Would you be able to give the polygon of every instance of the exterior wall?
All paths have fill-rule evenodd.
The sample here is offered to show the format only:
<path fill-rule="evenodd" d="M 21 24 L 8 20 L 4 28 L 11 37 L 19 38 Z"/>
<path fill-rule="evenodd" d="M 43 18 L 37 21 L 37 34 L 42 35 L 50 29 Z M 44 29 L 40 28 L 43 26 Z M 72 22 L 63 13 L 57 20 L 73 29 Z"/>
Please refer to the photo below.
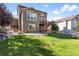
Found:
<path fill-rule="evenodd" d="M 23 20 L 24 16 L 23 18 L 24 15 L 22 11 L 21 18 L 21 31 L 24 32 L 24 26 L 23 28 L 24 22 L 23 24 L 24 18 Z"/>
<path fill-rule="evenodd" d="M 17 11 L 18 21 L 18 29 L 21 30 L 22 30 L 22 26 L 21 28 L 22 25 L 22 21 L 21 23 L 22 19 L 22 15 L 21 17 L 22 13 L 22 9 L 24 9 L 22 7 L 18 5 L 17 7 Z"/>
<path fill-rule="evenodd" d="M 48 29 L 46 30 L 51 31 L 51 25 L 46 28 Z"/>
<path fill-rule="evenodd" d="M 72 29 L 71 26 L 71 21 L 68 21 L 68 27 L 67 27 L 70 31 Z"/>
<path fill-rule="evenodd" d="M 24 29 L 23 27 L 24 31 L 25 32 L 39 32 L 39 22 L 37 21 L 32 22 L 34 21 L 28 21 L 24 20 L 24 25 L 23 23 L 24 27 L 23 25 Z M 28 27 L 29 24 L 35 24 L 35 30 L 29 30 Z"/>
<path fill-rule="evenodd" d="M 47 28 L 46 29 L 47 21 L 47 14 L 46 13 L 40 12 L 40 14 L 38 18 L 39 18 L 39 23 L 40 27 L 39 25 L 40 29 L 40 32 L 45 32 Z"/>
<path fill-rule="evenodd" d="M 59 26 L 59 31 L 61 31 L 65 28 L 63 27 L 66 27 L 66 21 L 62 22 L 56 24 Z"/>
<path fill-rule="evenodd" d="M 76 29 L 76 24 L 77 20 L 75 19 L 73 19 L 71 23 L 71 27 L 73 31 L 74 30 Z"/>
<path fill-rule="evenodd" d="M 23 12 L 23 26 L 22 24 L 23 28 L 23 32 L 39 32 L 39 22 L 38 15 L 37 16 L 37 20 L 33 21 L 35 20 L 29 20 L 25 17 L 27 16 L 26 13 L 28 11 L 28 10 Z M 28 25 L 31 24 L 35 24 L 35 30 L 29 30 Z M 36 14 L 37 14 L 37 13 L 32 10 L 29 10 L 30 11 Z"/>
<path fill-rule="evenodd" d="M 56 24 L 59 26 L 59 31 L 61 31 L 65 28 L 63 27 L 66 27 L 66 21 L 61 22 Z M 68 25 L 67 27 L 70 31 L 71 29 L 71 21 L 68 21 L 67 25 Z"/>

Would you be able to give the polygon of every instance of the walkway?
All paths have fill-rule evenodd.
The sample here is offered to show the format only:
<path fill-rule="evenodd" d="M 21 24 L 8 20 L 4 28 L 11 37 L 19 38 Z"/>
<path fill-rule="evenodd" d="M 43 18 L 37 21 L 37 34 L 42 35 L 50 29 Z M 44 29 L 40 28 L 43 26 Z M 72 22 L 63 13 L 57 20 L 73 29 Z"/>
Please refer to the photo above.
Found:
<path fill-rule="evenodd" d="M 47 33 L 23 33 L 23 35 L 37 35 L 35 36 L 47 35 Z M 15 35 L 19 35 L 16 33 L 12 34 Z"/>
<path fill-rule="evenodd" d="M 44 33 L 23 33 L 23 35 L 32 35 L 35 36 L 33 35 L 37 36 L 48 35 Z M 14 33 L 13 35 L 18 35 L 18 33 Z"/>

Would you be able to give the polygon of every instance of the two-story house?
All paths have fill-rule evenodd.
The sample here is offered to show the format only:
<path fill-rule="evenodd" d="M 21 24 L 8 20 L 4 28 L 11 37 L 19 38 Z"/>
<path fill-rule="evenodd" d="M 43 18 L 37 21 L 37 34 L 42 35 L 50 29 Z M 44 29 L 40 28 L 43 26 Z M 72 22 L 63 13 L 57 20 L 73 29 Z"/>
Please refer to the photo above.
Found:
<path fill-rule="evenodd" d="M 27 7 L 20 5 L 18 5 L 17 8 L 18 22 L 18 29 L 22 31 L 23 32 L 44 32 L 46 29 L 47 17 L 47 13 L 33 8 L 31 7 Z"/>

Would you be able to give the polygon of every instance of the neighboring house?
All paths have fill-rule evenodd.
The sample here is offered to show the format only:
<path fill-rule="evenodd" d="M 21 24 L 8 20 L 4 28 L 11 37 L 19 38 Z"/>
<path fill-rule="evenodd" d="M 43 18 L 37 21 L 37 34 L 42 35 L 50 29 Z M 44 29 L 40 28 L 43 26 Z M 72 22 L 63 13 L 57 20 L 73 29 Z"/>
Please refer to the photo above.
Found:
<path fill-rule="evenodd" d="M 30 7 L 26 7 L 21 5 L 18 5 L 17 9 L 18 19 L 18 29 L 22 31 L 23 32 L 45 32 L 46 28 L 47 18 L 47 13 L 46 12 L 40 11 L 31 7 L 30 9 Z"/>
<path fill-rule="evenodd" d="M 65 17 L 67 18 L 60 19 L 55 21 L 59 27 L 59 31 L 62 31 L 64 28 L 65 27 L 70 30 L 76 30 L 76 24 L 79 19 L 79 15 L 75 15 L 77 16 Z"/>
<path fill-rule="evenodd" d="M 13 17 L 13 19 L 11 23 L 10 22 L 10 27 L 15 28 L 19 29 L 18 28 L 18 18 L 17 17 Z"/>

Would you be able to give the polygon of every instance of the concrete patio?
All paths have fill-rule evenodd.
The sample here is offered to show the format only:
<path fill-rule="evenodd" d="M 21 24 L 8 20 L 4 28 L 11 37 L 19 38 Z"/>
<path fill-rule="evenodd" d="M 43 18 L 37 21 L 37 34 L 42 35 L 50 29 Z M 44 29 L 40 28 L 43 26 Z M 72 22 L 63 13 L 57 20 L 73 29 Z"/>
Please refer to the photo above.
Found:
<path fill-rule="evenodd" d="M 24 35 L 35 35 L 39 36 L 44 35 L 48 35 L 45 33 L 24 33 Z"/>

